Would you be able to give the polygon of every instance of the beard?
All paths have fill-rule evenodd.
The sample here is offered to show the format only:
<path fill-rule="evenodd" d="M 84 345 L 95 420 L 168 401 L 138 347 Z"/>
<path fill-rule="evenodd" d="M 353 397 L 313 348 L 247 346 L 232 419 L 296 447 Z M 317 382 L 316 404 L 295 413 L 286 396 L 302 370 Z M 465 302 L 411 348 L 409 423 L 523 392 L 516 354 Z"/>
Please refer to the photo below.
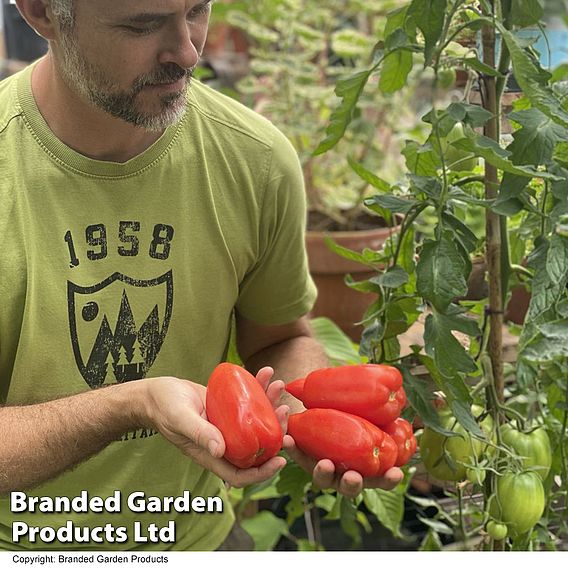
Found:
<path fill-rule="evenodd" d="M 129 90 L 121 90 L 118 84 L 109 78 L 101 68 L 88 61 L 81 53 L 73 38 L 67 34 L 61 38 L 60 72 L 63 78 L 69 88 L 86 99 L 97 108 L 129 123 L 150 131 L 161 131 L 170 126 L 179 122 L 184 117 L 186 106 L 186 95 L 194 69 L 184 69 L 174 63 L 165 64 L 154 71 L 137 77 Z M 173 83 L 185 77 L 184 88 L 180 91 L 157 97 L 159 109 L 153 112 L 143 109 L 139 95 L 146 87 L 161 84 Z"/>

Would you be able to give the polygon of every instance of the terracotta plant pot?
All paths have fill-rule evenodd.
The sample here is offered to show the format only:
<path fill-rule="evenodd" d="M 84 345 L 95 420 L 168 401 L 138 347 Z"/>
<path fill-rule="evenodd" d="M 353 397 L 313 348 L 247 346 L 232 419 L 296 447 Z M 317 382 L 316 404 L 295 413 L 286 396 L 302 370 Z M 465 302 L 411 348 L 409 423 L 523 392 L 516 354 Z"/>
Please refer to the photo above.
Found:
<path fill-rule="evenodd" d="M 365 249 L 380 250 L 388 237 L 397 232 L 399 228 L 381 227 L 372 230 L 327 232 L 307 231 L 306 240 L 310 271 L 318 289 L 318 298 L 312 312 L 312 317 L 327 317 L 335 323 L 355 342 L 359 342 L 364 327 L 356 325 L 362 318 L 366 310 L 377 298 L 376 294 L 358 292 L 348 287 L 345 282 L 345 276 L 350 273 L 356 281 L 360 281 L 372 277 L 376 272 L 361 264 L 346 259 L 331 251 L 324 242 L 327 235 L 341 246 L 360 253 Z"/>

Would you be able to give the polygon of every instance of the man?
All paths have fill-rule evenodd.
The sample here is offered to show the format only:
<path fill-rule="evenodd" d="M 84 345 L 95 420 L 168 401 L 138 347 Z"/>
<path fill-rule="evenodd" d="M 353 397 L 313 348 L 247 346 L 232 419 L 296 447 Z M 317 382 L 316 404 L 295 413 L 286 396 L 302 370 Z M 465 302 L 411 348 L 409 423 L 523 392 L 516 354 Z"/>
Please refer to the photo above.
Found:
<path fill-rule="evenodd" d="M 83 491 L 105 498 L 120 489 L 123 498 L 135 491 L 162 498 L 190 491 L 192 496 L 226 496 L 222 480 L 239 487 L 271 478 L 285 463 L 282 457 L 273 458 L 259 468 L 239 470 L 223 460 L 224 442 L 220 432 L 205 420 L 204 395 L 208 375 L 226 355 L 233 312 L 236 319 L 238 350 L 244 362 L 266 388 L 284 428 L 288 407 L 278 404 L 284 387 L 280 379 L 291 380 L 327 363 L 320 347 L 312 337 L 307 317 L 316 293 L 307 272 L 303 240 L 305 208 L 301 175 L 297 159 L 287 140 L 264 119 L 190 78 L 205 43 L 211 5 L 207 0 L 17 0 L 24 19 L 51 45 L 47 57 L 0 85 L 0 239 L 0 401 L 0 494 L 24 490 L 31 496 L 77 496 Z M 68 548 L 212 550 L 220 546 L 235 521 L 228 507 L 223 514 L 133 513 L 123 505 L 117 525 L 176 523 L 176 543 L 97 542 L 71 543 Z M 346 495 L 357 495 L 364 485 L 360 475 L 351 471 L 338 478 L 329 459 L 316 464 L 298 451 L 288 435 L 284 441 L 290 456 L 312 473 L 319 487 L 336 487 Z M 17 520 L 35 526 L 62 526 L 71 517 L 83 526 L 101 525 L 101 515 L 37 512 L 18 513 Z M 12 548 L 12 515 L 7 498 L 0 501 L 0 548 Z M 364 481 L 369 486 L 394 487 L 402 475 L 395 467 L 383 478 Z M 17 548 L 48 548 L 45 544 L 21 541 Z"/>

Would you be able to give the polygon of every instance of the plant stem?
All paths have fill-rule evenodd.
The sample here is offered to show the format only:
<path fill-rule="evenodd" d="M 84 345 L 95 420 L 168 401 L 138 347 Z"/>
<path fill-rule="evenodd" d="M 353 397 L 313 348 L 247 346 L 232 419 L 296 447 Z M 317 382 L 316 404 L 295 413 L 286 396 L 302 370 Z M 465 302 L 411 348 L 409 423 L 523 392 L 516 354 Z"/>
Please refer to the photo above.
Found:
<path fill-rule="evenodd" d="M 463 508 L 464 507 L 463 500 L 463 488 L 459 483 L 457 486 L 458 503 L 459 515 L 459 528 L 461 535 L 460 535 L 463 542 L 463 549 L 468 551 L 467 533 L 465 523 L 464 513 Z"/>
<path fill-rule="evenodd" d="M 504 385 L 502 355 L 503 298 L 502 294 L 501 265 L 502 246 L 500 217 L 490 209 L 486 209 L 486 257 L 489 279 L 489 305 L 490 331 L 488 349 L 492 364 L 498 401 L 502 403 L 504 399 Z M 485 76 L 484 81 L 485 98 L 484 106 L 494 117 L 486 124 L 485 135 L 494 140 L 499 141 L 499 128 L 498 124 L 500 102 L 497 96 L 495 77 Z M 495 64 L 495 31 L 493 27 L 485 26 L 482 31 L 484 63 L 494 68 Z M 497 197 L 499 184 L 498 173 L 495 167 L 486 162 L 485 167 L 485 191 L 487 200 L 492 200 Z"/>
<path fill-rule="evenodd" d="M 504 401 L 504 378 L 502 356 L 504 309 L 502 271 L 502 224 L 498 215 L 489 208 L 486 211 L 486 258 L 489 281 L 489 329 L 488 352 L 492 373 L 488 380 L 487 404 L 494 417 L 494 421 L 497 433 L 502 414 L 500 408 Z M 496 142 L 500 142 L 500 115 L 501 97 L 498 91 L 495 77 L 485 75 L 483 79 L 483 107 L 490 112 L 492 117 L 485 126 L 485 135 Z M 484 63 L 494 69 L 495 65 L 496 39 L 495 26 L 485 25 L 482 30 L 483 57 Z M 485 162 L 485 192 L 487 200 L 493 200 L 498 196 L 499 181 L 497 168 Z M 485 486 L 485 501 L 489 498 L 494 487 L 494 476 L 489 472 Z M 487 16 L 494 17 L 495 9 L 495 2 L 485 2 L 484 7 Z M 493 550 L 503 550 L 504 545 L 503 541 L 494 541 Z"/>

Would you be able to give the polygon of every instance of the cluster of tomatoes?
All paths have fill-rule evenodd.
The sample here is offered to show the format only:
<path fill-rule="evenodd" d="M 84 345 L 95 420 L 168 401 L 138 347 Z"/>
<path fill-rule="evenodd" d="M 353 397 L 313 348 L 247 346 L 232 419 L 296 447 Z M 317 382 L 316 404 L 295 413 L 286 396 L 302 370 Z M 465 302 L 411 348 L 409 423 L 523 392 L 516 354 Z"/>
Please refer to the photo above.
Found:
<path fill-rule="evenodd" d="M 472 436 L 457 421 L 446 407 L 439 412 L 442 427 L 454 435 L 446 436 L 426 426 L 420 440 L 421 458 L 428 473 L 438 480 L 461 482 L 467 478 L 472 482 L 480 484 L 485 480 L 485 469 L 478 467 L 480 463 L 495 456 L 496 442 L 498 438 L 506 451 L 507 469 L 496 471 L 494 491 L 491 497 L 489 511 L 490 519 L 486 526 L 487 533 L 494 539 L 501 540 L 508 536 L 516 537 L 532 529 L 544 512 L 546 500 L 543 484 L 550 470 L 552 458 L 550 442 L 545 429 L 540 427 L 524 433 L 508 423 L 498 426 L 498 436 L 491 416 L 486 414 L 482 407 L 473 404 L 471 411 L 474 417 L 479 419 L 479 425 L 486 437 L 486 441 Z"/>
<path fill-rule="evenodd" d="M 307 410 L 290 416 L 288 423 L 288 431 L 301 451 L 317 460 L 330 459 L 339 473 L 349 470 L 356 470 L 364 477 L 382 476 L 391 467 L 405 465 L 416 451 L 416 441 L 411 424 L 399 416 L 407 401 L 402 384 L 402 376 L 396 368 L 384 365 L 368 364 L 319 369 L 288 384 L 286 388 L 291 395 L 301 400 Z M 225 439 L 226 445 L 225 459 L 242 468 L 259 466 L 279 452 L 282 446 L 283 434 L 273 408 L 264 391 L 256 379 L 242 367 L 224 362 L 215 369 L 208 382 L 206 406 L 209 421 L 219 428 Z"/>
<path fill-rule="evenodd" d="M 416 441 L 411 424 L 399 416 L 407 401 L 403 386 L 403 379 L 398 369 L 387 365 L 367 364 L 320 369 L 288 384 L 285 389 L 303 403 L 307 410 L 290 416 L 288 431 L 301 451 L 316 459 L 330 459 L 339 473 L 354 469 L 364 477 L 382 476 L 390 467 L 406 465 L 416 450 Z"/>

